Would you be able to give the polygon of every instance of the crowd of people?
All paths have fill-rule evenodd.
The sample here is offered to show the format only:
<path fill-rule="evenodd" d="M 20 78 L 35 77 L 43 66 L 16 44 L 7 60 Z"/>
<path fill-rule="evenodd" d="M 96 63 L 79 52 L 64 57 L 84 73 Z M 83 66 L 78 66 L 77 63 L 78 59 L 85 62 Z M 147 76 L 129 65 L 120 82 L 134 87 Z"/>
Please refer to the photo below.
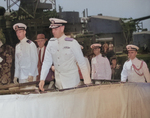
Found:
<path fill-rule="evenodd" d="M 123 69 L 117 62 L 117 58 L 113 49 L 113 44 L 109 42 L 109 46 L 106 42 L 102 45 L 99 43 L 92 44 L 89 48 L 93 51 L 93 55 L 90 64 L 88 58 L 83 56 L 82 50 L 84 47 L 82 46 L 74 39 L 66 36 L 64 32 L 66 21 L 61 19 L 54 18 L 50 18 L 51 25 L 48 27 L 52 29 L 52 33 L 54 37 L 49 40 L 47 46 L 45 44 L 47 40 L 44 34 L 38 34 L 35 41 L 37 45 L 26 37 L 26 32 L 27 26 L 22 23 L 17 23 L 12 26 L 15 31 L 17 36 L 20 41 L 15 48 L 15 57 L 14 54 L 14 49 L 9 46 L 3 44 L 6 42 L 2 41 L 6 38 L 0 36 L 0 83 L 4 85 L 5 84 L 9 84 L 11 81 L 11 77 L 14 76 L 13 81 L 15 83 L 22 83 L 36 81 L 40 81 L 39 86 L 40 90 L 44 91 L 44 87 L 45 81 L 50 81 L 49 88 L 50 88 L 55 84 L 55 88 L 62 89 L 69 88 L 78 86 L 81 82 L 81 78 L 84 80 L 84 84 L 88 85 L 93 84 L 91 80 L 95 80 L 95 84 L 100 84 L 101 82 L 99 80 L 121 79 L 122 82 L 150 82 L 150 75 L 149 70 L 145 62 L 136 58 L 138 47 L 134 45 L 127 45 L 128 59 L 123 66 Z M 15 71 L 13 76 L 12 67 L 14 69 L 13 62 L 15 58 Z"/>

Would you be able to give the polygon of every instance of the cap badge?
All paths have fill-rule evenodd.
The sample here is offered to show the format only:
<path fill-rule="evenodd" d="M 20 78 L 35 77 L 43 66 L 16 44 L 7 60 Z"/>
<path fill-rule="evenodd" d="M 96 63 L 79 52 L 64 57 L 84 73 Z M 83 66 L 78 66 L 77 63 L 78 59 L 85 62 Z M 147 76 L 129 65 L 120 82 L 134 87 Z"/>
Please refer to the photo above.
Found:
<path fill-rule="evenodd" d="M 15 30 L 19 28 L 19 26 L 17 24 L 15 27 Z"/>
<path fill-rule="evenodd" d="M 53 20 L 51 20 L 51 24 L 55 24 L 55 21 Z"/>

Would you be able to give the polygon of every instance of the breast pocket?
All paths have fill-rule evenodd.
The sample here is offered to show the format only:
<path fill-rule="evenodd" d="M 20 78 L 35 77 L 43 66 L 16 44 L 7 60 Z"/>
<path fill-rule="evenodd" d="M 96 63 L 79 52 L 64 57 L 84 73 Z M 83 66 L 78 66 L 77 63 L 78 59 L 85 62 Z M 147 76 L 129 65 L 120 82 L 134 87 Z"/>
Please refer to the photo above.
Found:
<path fill-rule="evenodd" d="M 64 49 L 63 54 L 65 59 L 67 60 L 71 58 L 72 57 L 72 53 L 70 49 Z"/>

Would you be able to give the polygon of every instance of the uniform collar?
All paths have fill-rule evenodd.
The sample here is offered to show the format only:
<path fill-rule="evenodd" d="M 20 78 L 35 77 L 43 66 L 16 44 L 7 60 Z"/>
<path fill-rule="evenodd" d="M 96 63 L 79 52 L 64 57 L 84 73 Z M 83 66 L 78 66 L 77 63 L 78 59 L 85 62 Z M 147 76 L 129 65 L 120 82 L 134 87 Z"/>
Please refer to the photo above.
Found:
<path fill-rule="evenodd" d="M 99 55 L 96 56 L 102 56 L 101 52 Z"/>
<path fill-rule="evenodd" d="M 133 63 L 134 62 L 138 60 L 136 57 L 132 60 L 130 59 Z"/>
<path fill-rule="evenodd" d="M 136 56 L 133 60 L 133 61 L 137 60 Z"/>
<path fill-rule="evenodd" d="M 42 51 L 45 47 L 44 45 L 42 48 L 38 47 L 39 51 L 41 49 Z"/>
<path fill-rule="evenodd" d="M 28 39 L 25 37 L 19 42 L 21 43 L 25 43 Z"/>
<path fill-rule="evenodd" d="M 66 38 L 66 35 L 64 33 L 59 39 L 58 37 L 58 41 L 59 41 Z"/>

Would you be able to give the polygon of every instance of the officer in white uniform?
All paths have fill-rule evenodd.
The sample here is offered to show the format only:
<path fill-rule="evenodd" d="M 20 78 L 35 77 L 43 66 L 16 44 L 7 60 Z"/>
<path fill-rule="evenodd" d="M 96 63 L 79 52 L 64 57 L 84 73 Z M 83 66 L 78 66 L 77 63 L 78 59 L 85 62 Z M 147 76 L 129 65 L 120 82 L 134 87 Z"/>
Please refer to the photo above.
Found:
<path fill-rule="evenodd" d="M 150 76 L 149 71 L 147 65 L 143 60 L 138 60 L 140 59 L 136 58 L 138 47 L 134 45 L 127 45 L 126 47 L 128 52 L 128 56 L 129 60 L 124 63 L 123 69 L 121 73 L 121 80 L 122 82 L 126 82 L 126 81 L 128 78 L 128 82 L 150 82 Z"/>
<path fill-rule="evenodd" d="M 108 58 L 102 55 L 102 51 L 101 44 L 92 44 L 91 47 L 93 50 L 94 55 L 95 53 L 95 57 L 93 57 L 91 61 L 92 71 L 92 77 L 91 77 L 92 79 L 105 80 L 111 80 L 111 69 L 109 61 L 110 60 L 106 59 Z M 95 81 L 97 82 L 95 83 L 101 83 L 99 82 Z"/>
<path fill-rule="evenodd" d="M 21 23 L 18 23 L 14 25 L 13 28 L 16 32 L 16 34 L 18 38 L 21 41 L 16 45 L 15 52 L 15 70 L 14 79 L 14 83 L 17 83 L 17 78 L 19 79 L 19 83 L 23 83 L 32 81 L 37 78 L 36 77 L 38 74 L 37 63 L 38 65 L 38 57 L 36 45 L 30 40 L 26 38 L 26 30 L 27 26 L 25 24 Z"/>
<path fill-rule="evenodd" d="M 56 80 L 55 86 L 59 89 L 63 89 L 68 88 L 75 87 L 79 84 L 80 80 L 78 70 L 76 63 L 77 62 L 80 68 L 84 79 L 84 83 L 87 84 L 91 84 L 90 73 L 88 73 L 88 69 L 82 52 L 80 46 L 76 40 L 68 37 L 64 34 L 64 28 L 66 27 L 63 25 L 67 23 L 67 21 L 60 19 L 52 18 L 48 19 L 52 22 L 51 23 L 50 28 L 52 28 L 52 31 L 54 38 L 51 38 L 48 43 L 46 50 L 44 59 L 42 67 L 41 76 L 39 86 L 42 91 L 44 91 L 43 87 L 44 85 L 44 81 L 47 75 L 48 71 L 52 64 L 52 60 L 53 61 L 55 69 L 55 82 Z"/>

